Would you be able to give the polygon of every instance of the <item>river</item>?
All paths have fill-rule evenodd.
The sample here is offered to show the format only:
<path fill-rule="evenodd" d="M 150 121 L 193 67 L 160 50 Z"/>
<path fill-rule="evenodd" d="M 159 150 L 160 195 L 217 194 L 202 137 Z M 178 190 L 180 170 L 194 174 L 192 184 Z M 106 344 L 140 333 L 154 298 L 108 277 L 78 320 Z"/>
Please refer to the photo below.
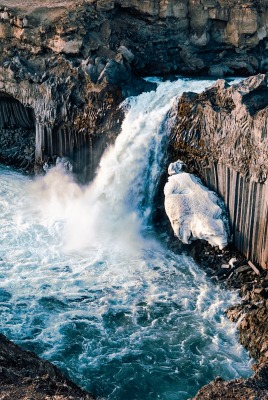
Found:
<path fill-rule="evenodd" d="M 1 332 L 17 343 L 54 363 L 61 368 L 77 383 L 103 400 L 184 400 L 194 395 L 201 386 L 218 376 L 228 379 L 251 375 L 249 356 L 238 342 L 236 327 L 225 318 L 224 309 L 238 301 L 237 294 L 223 290 L 212 283 L 189 256 L 174 254 L 156 238 L 150 219 L 154 194 L 161 169 L 170 123 L 166 116 L 177 96 L 184 91 L 201 91 L 210 85 L 212 81 L 179 79 L 175 82 L 160 82 L 157 91 L 126 100 L 123 106 L 128 110 L 116 143 L 104 154 L 94 182 L 86 187 L 79 186 L 71 175 L 64 172 L 61 166 L 51 169 L 46 176 L 33 179 L 5 166 L 0 166 L 1 185 L 0 190 L 0 310 Z"/>

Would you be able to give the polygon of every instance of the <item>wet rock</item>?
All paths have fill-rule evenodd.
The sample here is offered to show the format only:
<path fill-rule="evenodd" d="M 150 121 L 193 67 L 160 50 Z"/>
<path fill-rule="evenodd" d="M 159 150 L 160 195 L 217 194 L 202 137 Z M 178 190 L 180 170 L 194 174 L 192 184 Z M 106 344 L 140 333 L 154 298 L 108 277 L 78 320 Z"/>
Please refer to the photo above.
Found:
<path fill-rule="evenodd" d="M 114 3 L 116 3 L 112 0 L 98 0 L 97 3 L 97 10 L 100 11 L 109 11 L 113 9 L 114 7 Z"/>
<path fill-rule="evenodd" d="M 265 222 L 268 211 L 268 187 L 264 177 L 268 175 L 268 154 L 267 150 L 268 142 L 267 127 L 268 105 L 267 98 L 268 92 L 266 75 L 261 74 L 256 76 L 249 78 L 238 84 L 231 86 L 221 79 L 212 87 L 203 93 L 198 95 L 191 93 L 184 94 L 179 101 L 177 111 L 177 122 L 175 126 L 173 136 L 174 140 L 172 144 L 174 157 L 179 158 L 186 162 L 210 189 L 214 190 L 221 196 L 228 207 L 231 223 L 231 230 L 235 246 L 254 264 L 268 268 L 268 246 L 266 226 Z"/>
<path fill-rule="evenodd" d="M 93 395 L 82 390 L 68 379 L 52 364 L 39 358 L 33 353 L 23 350 L 18 346 L 11 342 L 4 336 L 0 334 L 0 371 L 1 399 L 9 400 L 24 400 L 32 398 L 36 400 L 52 399 L 57 400 L 94 400 Z"/>
<path fill-rule="evenodd" d="M 104 79 L 105 79 L 108 84 L 117 85 L 128 82 L 131 78 L 131 76 L 130 72 L 122 62 L 118 62 L 114 60 L 110 60 L 107 64 L 99 77 L 98 82 L 102 83 Z"/>
<path fill-rule="evenodd" d="M 133 61 L 135 57 L 133 53 L 128 49 L 124 46 L 120 46 L 118 50 L 119 52 L 129 64 Z"/>
<path fill-rule="evenodd" d="M 228 400 L 247 400 L 251 399 L 266 400 L 268 399 L 268 365 L 262 363 L 254 367 L 255 372 L 253 377 L 244 380 L 242 379 L 238 379 L 230 381 L 226 381 L 216 378 L 215 381 L 203 387 L 198 393 L 192 400 L 213 400 L 217 399 Z"/>

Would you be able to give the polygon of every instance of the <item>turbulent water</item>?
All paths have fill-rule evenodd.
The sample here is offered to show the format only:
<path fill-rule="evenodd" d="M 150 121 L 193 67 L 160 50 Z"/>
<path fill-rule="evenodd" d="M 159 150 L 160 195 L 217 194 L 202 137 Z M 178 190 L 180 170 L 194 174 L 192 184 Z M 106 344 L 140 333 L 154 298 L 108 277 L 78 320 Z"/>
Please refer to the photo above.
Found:
<path fill-rule="evenodd" d="M 165 117 L 176 96 L 186 90 L 200 91 L 211 83 L 204 81 L 179 80 L 172 83 L 160 83 L 156 93 L 147 93 L 127 101 L 124 105 L 128 111 L 115 146 L 108 150 L 103 158 L 96 179 L 89 188 L 81 188 L 57 166 L 44 177 L 34 181 L 6 167 L 0 167 L 1 184 L 0 191 L 0 311 L 1 331 L 18 343 L 57 364 L 77 383 L 101 398 L 112 400 L 183 400 L 193 396 L 200 387 L 219 375 L 226 379 L 250 375 L 250 362 L 246 353 L 238 343 L 235 327 L 224 317 L 224 310 L 237 300 L 236 295 L 222 290 L 212 284 L 189 257 L 175 255 L 155 239 L 150 223 L 151 206 L 169 126 Z"/>

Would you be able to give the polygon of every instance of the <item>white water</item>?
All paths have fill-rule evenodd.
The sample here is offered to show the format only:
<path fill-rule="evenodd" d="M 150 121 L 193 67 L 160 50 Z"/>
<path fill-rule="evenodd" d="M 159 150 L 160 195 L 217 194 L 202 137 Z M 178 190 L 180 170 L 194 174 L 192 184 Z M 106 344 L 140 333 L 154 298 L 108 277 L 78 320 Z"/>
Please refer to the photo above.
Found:
<path fill-rule="evenodd" d="M 183 400 L 195 394 L 199 387 L 219 375 L 228 378 L 250 375 L 249 359 L 237 340 L 235 327 L 226 320 L 223 310 L 236 301 L 236 295 L 223 291 L 212 285 L 189 257 L 175 255 L 154 239 L 149 222 L 153 195 L 159 172 L 162 152 L 168 127 L 165 123 L 165 116 L 176 96 L 186 90 L 202 90 L 210 82 L 183 80 L 173 83 L 160 83 L 157 93 L 147 93 L 130 100 L 128 113 L 122 127 L 122 132 L 115 144 L 104 156 L 95 182 L 88 189 L 81 188 L 58 168 L 49 172 L 47 176 L 34 182 L 8 168 L 1 167 L 0 210 L 1 214 L 0 257 L 0 316 L 2 331 L 14 340 L 65 369 L 77 383 L 98 395 L 111 400 L 158 399 Z"/>

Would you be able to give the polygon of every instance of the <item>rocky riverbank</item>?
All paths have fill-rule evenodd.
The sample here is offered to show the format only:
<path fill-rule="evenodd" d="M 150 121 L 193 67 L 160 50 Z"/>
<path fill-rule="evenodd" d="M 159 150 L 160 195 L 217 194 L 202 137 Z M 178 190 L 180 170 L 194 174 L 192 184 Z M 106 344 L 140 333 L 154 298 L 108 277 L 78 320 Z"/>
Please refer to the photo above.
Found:
<path fill-rule="evenodd" d="M 93 395 L 82 390 L 72 382 L 66 378 L 60 370 L 50 363 L 39 358 L 33 353 L 23 350 L 18 346 L 11 342 L 4 336 L 0 333 L 0 387 L 1 385 L 0 396 L 1 400 L 81 400 L 94 400 Z"/>
<path fill-rule="evenodd" d="M 155 220 L 155 224 L 160 237 L 166 241 L 169 248 L 177 254 L 186 253 L 193 257 L 198 264 L 216 284 L 229 290 L 236 290 L 242 300 L 236 305 L 226 310 L 226 316 L 237 326 L 240 342 L 248 351 L 255 363 L 252 367 L 254 375 L 247 379 L 237 379 L 230 381 L 224 381 L 221 377 L 217 377 L 214 381 L 203 387 L 192 400 L 267 400 L 268 396 L 268 271 L 256 266 L 230 244 L 223 250 L 213 247 L 204 241 L 196 241 L 189 245 L 185 245 L 175 237 L 167 217 L 164 213 L 163 208 L 159 207 L 157 212 L 158 216 Z"/>
<path fill-rule="evenodd" d="M 239 333 L 239 337 L 241 344 L 245 346 L 251 357 L 258 363 L 252 366 L 254 373 L 253 377 L 245 380 L 241 379 L 225 382 L 219 377 L 213 382 L 201 389 L 193 400 L 210 399 L 232 399 L 236 400 L 257 399 L 263 400 L 268 399 L 268 273 L 253 264 L 231 247 L 223 251 L 216 251 L 206 244 L 201 250 L 200 245 L 194 248 L 193 255 L 198 262 L 207 272 L 212 279 L 219 284 L 224 286 L 229 290 L 239 290 L 239 294 L 241 298 L 241 302 L 226 311 L 226 315 L 232 322 L 236 323 Z"/>
<path fill-rule="evenodd" d="M 255 374 L 251 379 L 226 382 L 218 379 L 200 390 L 195 399 L 268 399 L 268 391 L 268 281 L 267 264 L 268 260 L 267 219 L 268 212 L 267 175 L 268 156 L 267 147 L 267 75 L 258 75 L 233 86 L 229 86 L 225 81 L 219 81 L 211 88 L 201 94 L 187 93 L 182 96 L 177 107 L 177 121 L 174 128 L 170 152 L 171 160 L 182 159 L 188 166 L 189 172 L 197 174 L 207 186 L 215 191 L 223 198 L 230 217 L 230 224 L 232 243 L 241 253 L 231 247 L 223 251 L 218 251 L 206 245 L 195 243 L 191 251 L 197 261 L 215 281 L 231 290 L 238 290 L 241 297 L 241 303 L 226 311 L 227 317 L 237 325 L 241 342 L 258 364 L 254 368 Z M 179 246 L 172 240 L 171 245 L 175 248 Z"/>

